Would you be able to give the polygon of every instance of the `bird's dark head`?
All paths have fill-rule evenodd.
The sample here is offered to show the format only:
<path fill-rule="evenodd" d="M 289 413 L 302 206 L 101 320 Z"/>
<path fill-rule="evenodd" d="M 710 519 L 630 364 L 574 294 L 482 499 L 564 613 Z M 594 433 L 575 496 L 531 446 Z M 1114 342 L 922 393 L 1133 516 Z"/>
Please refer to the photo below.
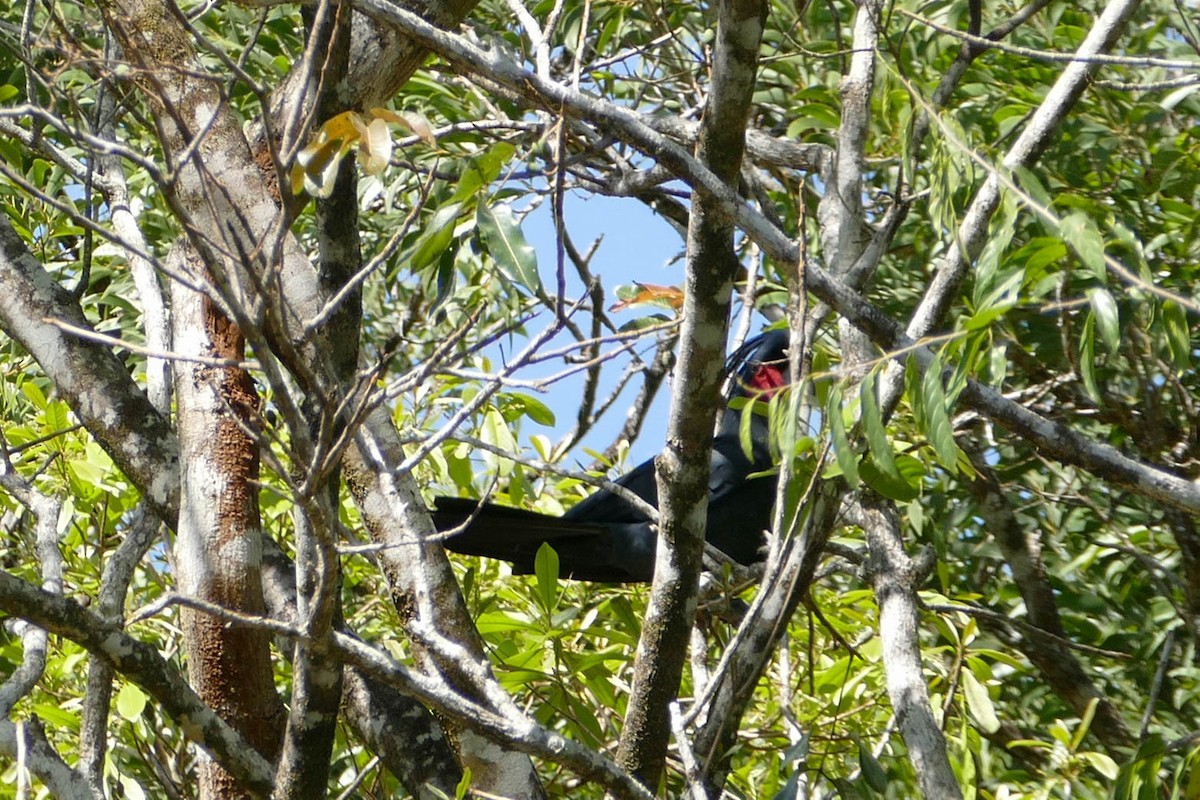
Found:
<path fill-rule="evenodd" d="M 788 358 L 789 332 L 785 330 L 773 330 L 748 340 L 730 356 L 726 369 L 736 379 L 729 390 L 731 395 L 745 395 L 768 399 L 788 383 Z"/>

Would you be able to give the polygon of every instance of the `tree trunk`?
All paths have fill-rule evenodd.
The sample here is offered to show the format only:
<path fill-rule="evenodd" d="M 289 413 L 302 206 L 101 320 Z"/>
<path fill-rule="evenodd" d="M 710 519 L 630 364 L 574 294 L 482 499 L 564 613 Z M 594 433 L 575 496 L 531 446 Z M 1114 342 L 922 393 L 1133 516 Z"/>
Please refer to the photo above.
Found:
<path fill-rule="evenodd" d="M 264 608 L 261 579 L 261 530 L 257 499 L 259 470 L 258 443 L 249 435 L 257 416 L 257 396 L 251 377 L 241 368 L 182 361 L 174 371 L 182 468 L 182 499 L 174 550 L 174 566 L 179 592 L 245 614 L 262 615 Z M 243 626 L 230 626 L 221 617 L 189 609 L 182 614 L 189 678 L 199 695 L 269 760 L 277 755 L 285 719 L 283 706 L 274 688 L 267 632 Z M 243 360 L 245 346 L 240 331 L 203 295 L 177 283 L 172 284 L 173 332 L 176 351 L 187 356 Z M 224 771 L 208 760 L 201 766 L 200 798 L 250 797 Z"/>

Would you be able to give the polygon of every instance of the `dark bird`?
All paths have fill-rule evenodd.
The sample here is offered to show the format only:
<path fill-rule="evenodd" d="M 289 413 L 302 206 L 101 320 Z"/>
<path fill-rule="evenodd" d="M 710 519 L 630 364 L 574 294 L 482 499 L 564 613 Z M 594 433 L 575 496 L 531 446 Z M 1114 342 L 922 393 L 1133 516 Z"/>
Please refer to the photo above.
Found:
<path fill-rule="evenodd" d="M 471 520 L 463 530 L 450 534 L 443 542 L 448 550 L 464 554 L 485 556 L 510 561 L 517 574 L 533 573 L 536 553 L 544 541 L 558 553 L 561 576 L 575 579 L 605 582 L 633 582 L 653 580 L 657 531 L 646 516 L 613 492 L 602 488 L 558 517 L 461 498 L 438 497 L 433 520 L 440 531 L 452 530 Z M 768 422 L 761 414 L 753 414 L 750 424 L 751 454 L 744 452 L 739 434 L 741 410 L 726 408 L 714 437 L 709 487 L 706 540 L 738 563 L 748 565 L 762 559 L 763 532 L 770 526 L 776 483 L 768 441 Z M 746 342 L 727 360 L 727 374 L 734 376 L 726 400 L 739 396 L 767 399 L 786 383 L 788 331 L 770 331 Z M 653 458 L 614 481 L 657 507 L 657 486 Z"/>

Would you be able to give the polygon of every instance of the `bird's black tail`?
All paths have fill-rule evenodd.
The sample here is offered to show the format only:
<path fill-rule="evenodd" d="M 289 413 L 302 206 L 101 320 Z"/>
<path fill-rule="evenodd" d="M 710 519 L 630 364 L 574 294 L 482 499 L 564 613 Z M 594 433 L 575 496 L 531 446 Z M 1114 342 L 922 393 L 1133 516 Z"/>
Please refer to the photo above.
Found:
<path fill-rule="evenodd" d="M 558 553 L 561 577 L 603 582 L 650 581 L 653 576 L 653 534 L 644 523 L 614 524 L 568 519 L 461 498 L 437 497 L 432 515 L 438 531 L 448 532 L 443 542 L 447 549 L 461 554 L 491 557 L 510 562 L 516 574 L 533 574 L 537 551 L 543 543 L 548 543 Z"/>

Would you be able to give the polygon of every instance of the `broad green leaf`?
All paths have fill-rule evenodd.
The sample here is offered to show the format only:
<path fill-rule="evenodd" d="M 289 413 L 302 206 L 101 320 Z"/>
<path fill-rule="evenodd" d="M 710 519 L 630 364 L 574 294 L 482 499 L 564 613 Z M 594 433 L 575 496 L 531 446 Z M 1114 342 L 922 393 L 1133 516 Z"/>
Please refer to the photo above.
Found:
<path fill-rule="evenodd" d="M 783 787 L 773 796 L 772 800 L 794 800 L 798 797 L 800 772 L 797 770 L 793 769 Z"/>
<path fill-rule="evenodd" d="M 480 202 L 477 211 L 477 222 L 489 251 L 503 275 L 513 283 L 531 293 L 535 293 L 541 287 L 535 250 L 526 240 L 510 206 L 503 204 L 492 206 L 485 202 Z"/>
<path fill-rule="evenodd" d="M 1104 260 L 1104 244 L 1103 239 L 1094 222 L 1083 212 L 1075 211 L 1060 221 L 1060 232 L 1064 239 L 1076 253 L 1084 265 L 1090 269 L 1096 279 L 1102 283 L 1106 282 L 1106 274 Z"/>
<path fill-rule="evenodd" d="M 881 794 L 886 791 L 888 782 L 886 774 L 878 760 L 861 739 L 858 743 L 859 757 L 859 765 L 863 776 L 868 786 L 876 792 Z"/>
<path fill-rule="evenodd" d="M 38 385 L 33 381 L 26 380 L 22 382 L 20 388 L 23 395 L 33 404 L 35 408 L 41 411 L 45 410 L 47 406 L 47 399 L 44 393 Z"/>
<path fill-rule="evenodd" d="M 519 410 L 520 414 L 527 417 L 540 425 L 553 426 L 556 420 L 554 413 L 545 403 L 535 397 L 524 393 L 512 392 L 505 395 L 504 400 L 514 408 Z"/>
<path fill-rule="evenodd" d="M 143 691 L 135 685 L 126 683 L 118 693 L 116 700 L 116 708 L 121 717 L 129 721 L 134 721 L 139 719 L 146 705 L 147 699 Z"/>
<path fill-rule="evenodd" d="M 889 470 L 882 470 L 873 456 L 858 464 L 858 473 L 861 480 L 880 495 L 899 502 L 908 502 L 919 496 L 919 490 L 917 485 L 909 481 L 895 469 Z"/>
<path fill-rule="evenodd" d="M 486 443 L 493 446 L 503 453 L 516 453 L 518 449 L 517 444 L 508 423 L 497 409 L 489 408 L 485 413 L 480 432 L 481 439 Z M 505 458 L 489 450 L 483 452 L 484 459 L 491 469 L 502 477 L 508 476 L 512 471 L 513 463 L 510 458 Z"/>
<path fill-rule="evenodd" d="M 960 673 L 966 705 L 971 716 L 987 734 L 994 733 L 1000 729 L 1000 723 L 987 690 L 970 669 L 963 669 Z"/>
<path fill-rule="evenodd" d="M 505 163 L 513 157 L 516 148 L 506 142 L 502 142 L 490 148 L 480 155 L 472 159 L 460 177 L 453 197 L 453 201 L 465 201 L 473 197 L 483 189 L 491 185 L 498 177 Z"/>
<path fill-rule="evenodd" d="M 129 800 L 145 800 L 146 794 L 140 783 L 132 775 L 120 774 L 118 778 L 122 791 L 122 795 Z"/>
<path fill-rule="evenodd" d="M 1118 308 L 1111 294 L 1105 289 L 1096 287 L 1088 290 L 1087 294 L 1096 320 L 1096 325 L 1110 352 L 1116 353 L 1120 345 L 1120 324 Z"/>
<path fill-rule="evenodd" d="M 1119 765 L 1110 757 L 1104 753 L 1088 751 L 1080 754 L 1081 757 L 1087 761 L 1089 765 L 1107 779 L 1112 780 L 1116 778 L 1119 772 Z M 1194 800 L 1198 795 L 1193 793 L 1183 795 L 1190 800 Z M 1197 770 L 1193 770 L 1192 774 L 1194 779 L 1197 774 Z"/>

